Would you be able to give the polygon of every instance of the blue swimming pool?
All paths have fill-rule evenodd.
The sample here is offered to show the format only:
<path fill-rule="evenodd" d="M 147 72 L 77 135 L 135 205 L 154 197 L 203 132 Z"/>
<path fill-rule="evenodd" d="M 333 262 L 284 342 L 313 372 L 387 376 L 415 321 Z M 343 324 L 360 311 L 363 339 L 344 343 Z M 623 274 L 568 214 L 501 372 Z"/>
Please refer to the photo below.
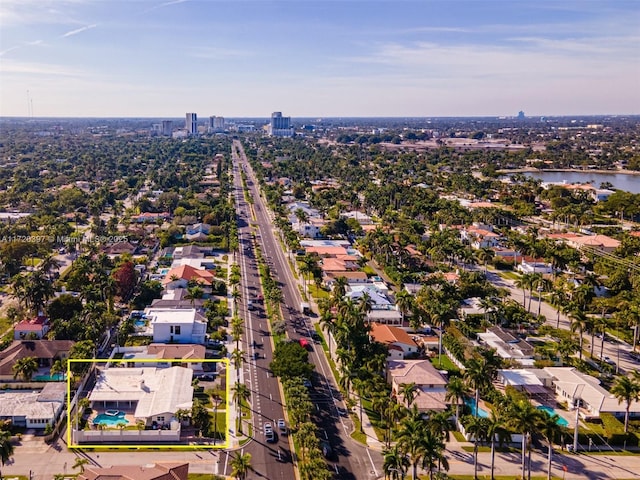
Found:
<path fill-rule="evenodd" d="M 112 414 L 101 413 L 96 416 L 93 421 L 93 425 L 101 424 L 111 426 L 115 426 L 119 424 L 127 424 L 129 423 L 125 416 L 125 412 L 119 411 L 117 412 L 112 412 Z"/>
<path fill-rule="evenodd" d="M 471 410 L 471 415 L 476 416 L 476 410 L 475 399 L 470 398 L 466 398 L 468 399 L 465 399 L 465 405 L 467 405 Z M 477 416 L 483 418 L 489 418 L 490 416 L 489 412 L 481 408 L 478 408 L 477 412 Z"/>
<path fill-rule="evenodd" d="M 56 373 L 58 374 L 50 375 L 51 374 L 45 375 L 37 375 L 33 377 L 32 376 L 32 380 L 37 381 L 54 382 L 58 382 L 66 380 L 66 374 L 60 373 Z"/>
<path fill-rule="evenodd" d="M 137 327 L 143 327 L 147 325 L 147 320 L 138 319 L 134 321 L 134 326 Z"/>
<path fill-rule="evenodd" d="M 557 413 L 553 408 L 546 406 L 541 405 L 537 407 L 537 409 L 545 412 L 550 415 L 549 416 L 553 417 L 554 415 L 558 415 L 558 417 L 556 421 L 557 425 L 564 427 L 567 427 L 569 424 L 567 420 L 557 414 Z"/>

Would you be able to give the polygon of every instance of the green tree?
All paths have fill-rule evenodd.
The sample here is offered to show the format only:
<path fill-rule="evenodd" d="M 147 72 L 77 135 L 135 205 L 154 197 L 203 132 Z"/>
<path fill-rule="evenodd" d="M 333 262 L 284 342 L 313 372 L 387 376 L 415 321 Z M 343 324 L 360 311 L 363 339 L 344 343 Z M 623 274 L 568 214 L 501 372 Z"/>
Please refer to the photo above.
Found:
<path fill-rule="evenodd" d="M 76 459 L 72 467 L 74 469 L 79 469 L 81 474 L 82 472 L 83 474 L 85 467 L 85 465 L 89 464 L 89 460 L 87 458 L 81 457 L 76 457 Z"/>
<path fill-rule="evenodd" d="M 38 360 L 34 357 L 25 357 L 15 361 L 14 365 L 12 367 L 13 378 L 15 379 L 20 378 L 26 382 L 30 381 L 32 377 L 38 370 Z"/>
<path fill-rule="evenodd" d="M 248 402 L 250 398 L 251 392 L 245 384 L 238 381 L 232 389 L 233 395 L 233 399 L 236 404 L 236 408 L 238 421 L 238 429 L 239 433 L 242 433 L 242 412 L 243 414 L 242 403 L 244 402 Z"/>
<path fill-rule="evenodd" d="M 527 439 L 535 431 L 539 423 L 541 413 L 526 399 L 513 401 L 508 407 L 507 412 L 508 417 L 507 424 L 512 428 L 522 435 L 522 460 L 521 464 L 522 470 L 522 478 L 525 479 L 526 467 Z"/>
<path fill-rule="evenodd" d="M 610 391 L 618 401 L 619 405 L 622 401 L 626 403 L 624 428 L 626 433 L 628 432 L 629 422 L 629 416 L 630 406 L 632 402 L 640 400 L 640 382 L 637 381 L 627 376 L 618 376 L 616 379 Z"/>
<path fill-rule="evenodd" d="M 247 453 L 245 454 L 238 454 L 230 461 L 231 469 L 232 469 L 231 474 L 233 476 L 238 480 L 244 480 L 251 469 L 252 471 L 251 460 L 251 454 Z"/>
<path fill-rule="evenodd" d="M 4 430 L 0 430 L 0 463 L 4 466 L 10 459 L 13 455 L 14 451 L 14 448 L 11 442 L 11 435 L 9 431 Z"/>
<path fill-rule="evenodd" d="M 552 416 L 543 411 L 539 421 L 538 429 L 547 442 L 548 446 L 547 473 L 547 479 L 551 480 L 552 459 L 553 453 L 553 446 L 554 438 L 558 437 L 561 433 L 562 429 L 557 423 L 559 416 L 555 414 Z"/>
<path fill-rule="evenodd" d="M 210 423 L 211 419 L 207 410 L 203 403 L 200 400 L 196 399 L 193 402 L 191 412 L 191 419 L 192 423 L 196 428 L 201 436 L 207 435 L 210 427 Z"/>
<path fill-rule="evenodd" d="M 459 410 L 460 402 L 465 400 L 471 393 L 471 391 L 461 377 L 456 376 L 452 376 L 449 381 L 446 387 L 447 391 L 445 398 L 446 401 L 455 404 L 455 410 L 456 420 L 460 421 Z"/>

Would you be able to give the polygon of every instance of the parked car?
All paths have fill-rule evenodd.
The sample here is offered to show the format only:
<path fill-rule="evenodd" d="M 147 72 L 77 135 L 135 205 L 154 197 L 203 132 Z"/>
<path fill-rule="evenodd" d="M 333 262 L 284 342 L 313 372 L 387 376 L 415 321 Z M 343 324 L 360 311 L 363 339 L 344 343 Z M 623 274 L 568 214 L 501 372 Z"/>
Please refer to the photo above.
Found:
<path fill-rule="evenodd" d="M 613 361 L 610 357 L 606 356 L 605 355 L 604 360 L 605 362 L 610 365 L 614 366 L 616 365 L 615 361 Z"/>
<path fill-rule="evenodd" d="M 329 443 L 325 441 L 322 441 L 320 445 L 323 455 L 325 458 L 329 458 L 332 456 L 333 452 Z"/>

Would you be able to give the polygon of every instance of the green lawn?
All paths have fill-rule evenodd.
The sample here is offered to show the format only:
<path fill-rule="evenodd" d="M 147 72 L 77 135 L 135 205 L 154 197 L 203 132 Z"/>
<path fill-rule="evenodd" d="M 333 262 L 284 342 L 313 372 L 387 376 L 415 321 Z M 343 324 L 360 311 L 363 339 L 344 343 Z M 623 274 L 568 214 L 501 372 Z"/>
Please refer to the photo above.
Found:
<path fill-rule="evenodd" d="M 451 432 L 455 438 L 458 442 L 468 442 L 468 441 L 461 432 L 460 432 L 456 430 Z"/>
<path fill-rule="evenodd" d="M 499 275 L 504 278 L 514 280 L 516 280 L 521 277 L 520 276 L 519 274 L 512 272 L 505 271 L 501 271 L 500 273 L 499 271 Z"/>
<path fill-rule="evenodd" d="M 212 436 L 213 432 L 218 432 L 218 442 L 224 442 L 225 435 L 227 430 L 226 419 L 226 411 L 218 411 L 214 418 L 214 412 L 209 412 L 209 414 L 211 421 L 210 435 Z M 215 420 L 217 416 L 217 421 Z"/>
<path fill-rule="evenodd" d="M 215 475 L 207 473 L 189 473 L 188 476 L 188 480 L 223 480 L 226 478 L 225 477 L 217 475 Z"/>
<path fill-rule="evenodd" d="M 446 354 L 443 354 L 439 357 L 435 357 L 431 359 L 431 363 L 438 369 L 442 370 L 446 370 L 449 372 L 459 372 L 460 370 L 451 360 Z"/>
<path fill-rule="evenodd" d="M 358 416 L 352 414 L 351 417 L 354 423 L 354 431 L 350 437 L 366 446 L 367 444 L 367 438 L 365 433 L 360 431 L 361 425 L 360 421 Z"/>
<path fill-rule="evenodd" d="M 448 475 L 448 478 L 455 480 L 474 480 L 474 475 Z M 497 480 L 518 480 L 521 478 L 519 475 L 513 476 L 502 476 L 496 475 L 494 478 Z M 547 476 L 532 476 L 530 480 L 546 480 Z M 481 480 L 490 479 L 490 475 L 485 475 L 479 474 L 477 478 Z M 552 480 L 561 480 L 561 477 L 552 476 Z M 420 476 L 421 479 L 425 480 L 430 477 L 426 476 Z"/>

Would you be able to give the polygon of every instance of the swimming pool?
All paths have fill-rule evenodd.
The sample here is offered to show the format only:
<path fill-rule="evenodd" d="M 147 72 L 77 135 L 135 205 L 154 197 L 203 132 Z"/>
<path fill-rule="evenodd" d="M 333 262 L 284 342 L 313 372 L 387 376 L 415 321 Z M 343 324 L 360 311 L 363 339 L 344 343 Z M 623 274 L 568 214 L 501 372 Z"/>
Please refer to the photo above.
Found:
<path fill-rule="evenodd" d="M 471 409 L 471 414 L 476 417 L 476 410 L 475 399 L 470 398 L 466 398 L 464 403 Z M 489 412 L 481 408 L 478 408 L 477 412 L 477 416 L 483 418 L 488 418 L 490 417 Z"/>
<path fill-rule="evenodd" d="M 158 270 L 158 273 L 162 275 L 166 275 L 170 270 L 169 268 L 163 268 Z"/>
<path fill-rule="evenodd" d="M 57 382 L 66 380 L 66 374 L 60 373 L 56 373 L 58 374 L 50 375 L 51 374 L 45 375 L 37 375 L 32 378 L 32 380 L 37 381 L 42 381 L 49 382 L 47 381 Z"/>
<path fill-rule="evenodd" d="M 134 326 L 137 327 L 143 327 L 147 325 L 147 320 L 138 319 L 134 321 Z"/>
<path fill-rule="evenodd" d="M 114 426 L 120 424 L 128 424 L 129 422 L 125 417 L 125 412 L 119 411 L 115 415 L 103 413 L 99 414 L 94 418 L 93 423 L 94 425 L 101 424 L 105 425 Z"/>
<path fill-rule="evenodd" d="M 549 416 L 553 417 L 554 415 L 558 415 L 558 417 L 556 421 L 557 425 L 564 427 L 566 427 L 569 425 L 568 421 L 559 415 L 557 413 L 553 408 L 547 406 L 541 405 L 537 407 L 535 407 L 539 410 L 546 412 Z"/>

